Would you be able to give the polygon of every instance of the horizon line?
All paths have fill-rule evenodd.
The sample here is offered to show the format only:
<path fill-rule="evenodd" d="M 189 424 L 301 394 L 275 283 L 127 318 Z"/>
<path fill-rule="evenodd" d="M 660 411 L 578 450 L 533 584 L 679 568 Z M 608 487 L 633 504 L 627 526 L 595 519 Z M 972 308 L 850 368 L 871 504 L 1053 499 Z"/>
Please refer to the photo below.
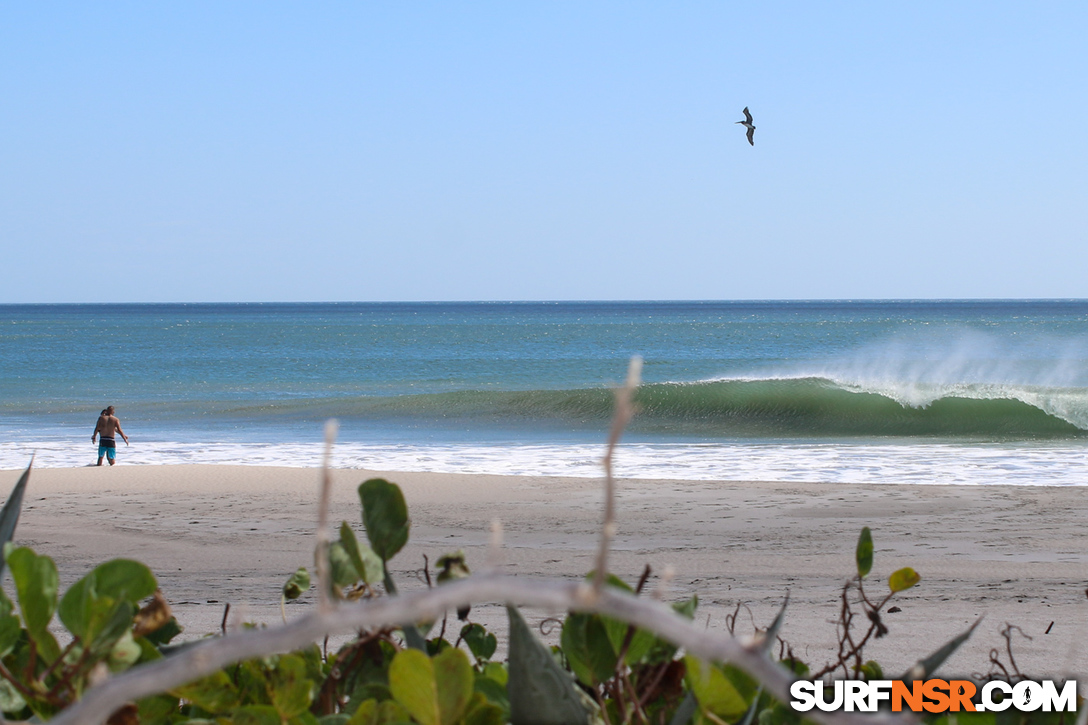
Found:
<path fill-rule="evenodd" d="M 70 301 L 48 302 L 0 302 L 0 307 L 35 306 L 121 306 L 126 305 L 173 306 L 228 305 L 432 305 L 468 304 L 483 305 L 633 304 L 713 304 L 736 303 L 884 303 L 987 302 L 1088 302 L 1088 297 L 898 297 L 878 298 L 856 297 L 770 298 L 746 298 L 710 298 L 633 299 L 538 299 L 516 300 L 458 299 L 436 300 L 285 300 L 165 301 L 98 301 L 88 302 Z"/>

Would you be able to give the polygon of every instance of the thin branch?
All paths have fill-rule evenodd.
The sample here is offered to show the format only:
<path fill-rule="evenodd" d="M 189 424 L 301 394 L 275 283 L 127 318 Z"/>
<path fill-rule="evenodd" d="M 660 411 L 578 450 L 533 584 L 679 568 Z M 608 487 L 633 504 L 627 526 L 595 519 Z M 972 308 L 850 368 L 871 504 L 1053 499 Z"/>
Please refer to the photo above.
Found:
<path fill-rule="evenodd" d="M 503 548 L 504 532 L 503 525 L 500 519 L 496 517 L 491 520 L 489 542 L 486 564 L 489 570 L 497 571 L 501 569 L 503 565 Z"/>
<path fill-rule="evenodd" d="M 784 703 L 792 699 L 788 690 L 795 676 L 759 652 L 749 650 L 735 638 L 699 628 L 664 603 L 605 587 L 597 597 L 586 598 L 580 583 L 561 580 L 538 580 L 498 575 L 477 575 L 445 585 L 396 596 L 347 603 L 327 611 L 318 610 L 277 628 L 237 631 L 216 639 L 204 641 L 164 659 L 141 665 L 86 691 L 83 699 L 55 716 L 51 725 L 101 725 L 116 707 L 116 703 L 133 701 L 176 688 L 241 660 L 297 650 L 329 635 L 408 624 L 437 617 L 446 609 L 487 602 L 508 602 L 555 611 L 570 610 L 601 613 L 651 631 L 689 653 L 709 661 L 727 661 L 736 664 L 764 684 L 767 691 Z M 805 716 L 828 725 L 903 725 L 908 719 L 885 714 L 827 713 L 814 711 Z"/>
<path fill-rule="evenodd" d="M 80 637 L 76 636 L 69 643 L 53 663 L 38 677 L 38 681 L 43 684 L 48 678 L 64 661 L 67 656 L 75 647 L 81 645 L 82 641 Z"/>
<path fill-rule="evenodd" d="M 328 529 L 328 512 L 332 483 L 330 468 L 332 448 L 338 431 L 338 422 L 331 418 L 325 425 L 325 445 L 323 459 L 321 485 L 317 523 L 315 555 L 315 568 L 317 573 L 319 596 L 319 607 L 323 612 L 332 608 L 330 596 L 331 588 L 328 553 L 330 542 L 330 535 Z"/>
<path fill-rule="evenodd" d="M 594 593 L 599 595 L 607 574 L 607 559 L 611 541 L 616 532 L 615 515 L 615 489 L 612 464 L 614 452 L 624 430 L 634 414 L 633 395 L 640 383 L 642 360 L 640 356 L 633 356 L 630 361 L 625 386 L 615 389 L 615 408 L 605 456 L 603 462 L 605 473 L 605 501 L 604 516 L 593 584 Z"/>

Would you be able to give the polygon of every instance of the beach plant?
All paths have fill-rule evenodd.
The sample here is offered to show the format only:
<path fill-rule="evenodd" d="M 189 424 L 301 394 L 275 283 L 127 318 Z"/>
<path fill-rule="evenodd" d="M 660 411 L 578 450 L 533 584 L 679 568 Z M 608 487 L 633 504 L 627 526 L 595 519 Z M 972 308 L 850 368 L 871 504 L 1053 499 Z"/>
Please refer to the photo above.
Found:
<path fill-rule="evenodd" d="M 21 511 L 22 503 L 33 462 L 33 457 L 30 463 L 19 479 L 0 510 L 0 577 L 2 577 L 6 564 L 6 546 L 12 541 Z"/>
<path fill-rule="evenodd" d="M 149 662 L 163 657 L 161 647 L 181 631 L 150 570 L 143 564 L 129 559 L 115 559 L 99 565 L 59 596 L 58 575 L 53 560 L 26 547 L 7 546 L 6 557 L 16 592 L 18 606 L 0 590 L 0 710 L 7 716 L 35 716 L 46 719 L 77 701 L 88 687 L 112 673 L 119 673 L 141 662 Z M 55 615 L 64 626 L 64 647 L 51 630 Z M 140 601 L 150 599 L 142 608 Z"/>

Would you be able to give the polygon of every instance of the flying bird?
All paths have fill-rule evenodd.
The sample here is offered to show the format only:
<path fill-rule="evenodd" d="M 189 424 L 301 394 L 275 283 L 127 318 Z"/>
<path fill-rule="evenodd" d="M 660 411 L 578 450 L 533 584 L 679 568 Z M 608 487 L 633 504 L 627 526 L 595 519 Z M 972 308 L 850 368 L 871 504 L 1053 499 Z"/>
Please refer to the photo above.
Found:
<path fill-rule="evenodd" d="M 746 135 L 750 145 L 754 146 L 754 140 L 753 140 L 755 128 L 752 117 L 747 106 L 742 110 L 746 120 L 735 122 L 735 123 L 740 124 L 746 127 L 747 131 Z"/>

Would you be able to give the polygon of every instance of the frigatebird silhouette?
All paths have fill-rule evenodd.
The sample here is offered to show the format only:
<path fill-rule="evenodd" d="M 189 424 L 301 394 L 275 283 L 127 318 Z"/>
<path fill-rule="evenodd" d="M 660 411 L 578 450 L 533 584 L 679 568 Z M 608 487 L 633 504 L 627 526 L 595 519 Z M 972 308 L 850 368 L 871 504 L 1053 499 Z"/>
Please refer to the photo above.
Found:
<path fill-rule="evenodd" d="M 742 110 L 746 120 L 735 122 L 735 123 L 740 124 L 746 127 L 747 131 L 746 135 L 750 145 L 754 146 L 754 140 L 753 140 L 755 128 L 752 117 L 747 106 Z"/>

